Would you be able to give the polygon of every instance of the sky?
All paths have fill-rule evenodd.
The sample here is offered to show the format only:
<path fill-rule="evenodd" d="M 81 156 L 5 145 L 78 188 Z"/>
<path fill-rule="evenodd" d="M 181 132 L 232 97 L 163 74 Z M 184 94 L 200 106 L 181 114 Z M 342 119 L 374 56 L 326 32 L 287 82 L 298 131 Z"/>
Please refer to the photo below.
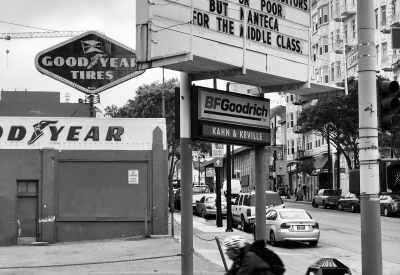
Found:
<path fill-rule="evenodd" d="M 96 30 L 115 40 L 132 48 L 136 49 L 136 22 L 135 17 L 136 13 L 135 0 L 55 0 L 0 0 L 1 5 L 0 14 L 0 33 L 44 32 L 49 31 L 83 31 Z M 84 98 L 85 94 L 75 89 L 38 72 L 35 66 L 34 58 L 40 52 L 73 37 L 64 37 L 62 38 L 35 38 L 0 40 L 0 89 L 6 91 L 31 91 L 60 92 L 61 102 L 65 102 L 65 94 L 70 93 L 70 102 L 78 102 L 78 98 Z M 162 68 L 152 68 L 141 75 L 100 93 L 100 110 L 113 104 L 121 107 L 130 99 L 134 98 L 136 89 L 142 84 L 149 84 L 156 81 L 162 82 Z M 278 104 L 285 105 L 284 100 L 275 94 L 266 94 L 265 97 L 271 99 L 271 108 Z M 180 72 L 164 69 L 164 76 L 166 80 L 173 77 L 179 78 Z M 212 80 L 193 82 L 198 86 L 212 87 Z M 221 80 L 217 80 L 217 88 L 224 91 L 227 83 Z"/>

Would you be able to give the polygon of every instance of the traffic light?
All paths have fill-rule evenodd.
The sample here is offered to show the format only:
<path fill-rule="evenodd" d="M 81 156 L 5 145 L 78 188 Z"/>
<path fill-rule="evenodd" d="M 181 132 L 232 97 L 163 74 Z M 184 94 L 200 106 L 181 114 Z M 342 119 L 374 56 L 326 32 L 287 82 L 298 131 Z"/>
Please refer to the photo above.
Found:
<path fill-rule="evenodd" d="M 383 80 L 377 80 L 377 88 L 378 110 L 378 118 L 379 126 L 382 131 L 393 130 L 399 129 L 400 125 L 400 116 L 398 112 L 400 108 L 400 99 L 398 98 L 400 95 L 399 87 L 399 83 L 395 81 Z"/>
<path fill-rule="evenodd" d="M 400 191 L 400 163 L 391 163 L 387 168 L 387 177 L 388 189 L 392 190 L 393 191 Z"/>

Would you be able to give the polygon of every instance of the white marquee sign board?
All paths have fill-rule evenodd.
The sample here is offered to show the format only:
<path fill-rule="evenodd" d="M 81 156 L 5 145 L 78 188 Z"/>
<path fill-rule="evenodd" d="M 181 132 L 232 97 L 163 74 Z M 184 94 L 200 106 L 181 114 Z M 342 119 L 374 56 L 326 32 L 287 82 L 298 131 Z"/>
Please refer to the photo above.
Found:
<path fill-rule="evenodd" d="M 310 15 L 310 0 L 227 0 L 223 1 L 211 0 L 181 0 L 177 1 L 157 0 L 149 1 L 136 1 L 137 44 L 136 45 L 138 62 L 151 62 L 149 66 L 156 67 L 163 67 L 187 72 L 192 74 L 216 71 L 226 71 L 246 68 L 244 75 L 221 76 L 219 78 L 259 87 L 304 82 L 308 80 L 307 76 Z M 246 38 L 243 34 L 246 29 Z"/>

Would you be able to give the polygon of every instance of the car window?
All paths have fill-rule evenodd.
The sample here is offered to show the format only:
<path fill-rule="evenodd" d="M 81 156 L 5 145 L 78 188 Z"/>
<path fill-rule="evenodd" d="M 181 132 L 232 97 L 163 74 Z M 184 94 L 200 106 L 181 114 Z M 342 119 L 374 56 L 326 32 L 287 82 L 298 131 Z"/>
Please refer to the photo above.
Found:
<path fill-rule="evenodd" d="M 267 212 L 266 215 L 266 219 L 268 220 L 270 215 L 271 215 L 273 211 L 271 210 Z"/>
<path fill-rule="evenodd" d="M 206 202 L 210 203 L 211 202 L 215 202 L 216 201 L 216 197 L 208 197 L 206 200 Z"/>
<path fill-rule="evenodd" d="M 400 199 L 400 195 L 396 194 L 392 194 L 389 196 L 393 199 Z"/>
<path fill-rule="evenodd" d="M 239 205 L 242 205 L 243 201 L 243 199 L 244 195 L 242 195 L 240 196 Z"/>
<path fill-rule="evenodd" d="M 236 197 L 234 205 L 238 205 L 239 204 L 239 200 L 241 196 L 237 196 L 239 197 Z"/>
<path fill-rule="evenodd" d="M 266 206 L 283 204 L 283 202 L 281 198 L 278 193 L 266 193 Z M 250 201 L 250 206 L 255 206 L 256 204 L 256 196 L 255 194 L 251 194 Z"/>
<path fill-rule="evenodd" d="M 276 220 L 277 216 L 277 215 L 276 211 L 272 210 L 271 213 L 270 217 L 269 215 L 269 220 Z"/>
<path fill-rule="evenodd" d="M 347 198 L 351 197 L 350 196 L 350 194 L 348 194 L 344 197 Z"/>
<path fill-rule="evenodd" d="M 243 201 L 243 205 L 246 206 L 250 206 L 250 195 L 246 194 L 244 197 Z"/>
<path fill-rule="evenodd" d="M 356 196 L 354 194 L 350 194 L 349 198 L 354 198 Z"/>
<path fill-rule="evenodd" d="M 324 190 L 320 190 L 318 194 L 319 195 L 323 195 Z"/>
<path fill-rule="evenodd" d="M 327 196 L 332 195 L 340 195 L 338 190 L 324 190 L 324 195 L 329 195 Z"/>
<path fill-rule="evenodd" d="M 311 215 L 307 212 L 305 211 L 281 211 L 279 212 L 281 219 L 312 219 Z"/>

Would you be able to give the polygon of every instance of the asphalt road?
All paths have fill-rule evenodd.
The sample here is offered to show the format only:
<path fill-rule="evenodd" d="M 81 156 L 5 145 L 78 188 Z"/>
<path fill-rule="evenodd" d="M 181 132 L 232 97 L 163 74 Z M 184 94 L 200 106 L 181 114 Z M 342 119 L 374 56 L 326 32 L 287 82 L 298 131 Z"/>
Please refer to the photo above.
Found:
<path fill-rule="evenodd" d="M 284 261 L 289 268 L 287 271 L 288 275 L 293 274 L 304 274 L 308 266 L 321 258 L 334 258 L 351 268 L 353 274 L 362 274 L 361 251 L 361 231 L 360 214 L 347 211 L 339 211 L 336 209 L 330 209 L 314 208 L 308 204 L 302 204 L 290 202 L 285 202 L 287 208 L 298 208 L 305 209 L 317 220 L 320 225 L 321 234 L 319 243 L 317 247 L 311 247 L 306 243 L 283 243 L 277 248 L 272 248 Z M 400 275 L 400 249 L 400 216 L 392 217 L 387 217 L 381 216 L 382 231 L 383 271 L 384 275 Z M 209 223 L 215 223 L 215 218 L 208 219 L 203 221 L 200 217 L 194 217 L 194 221 Z M 252 239 L 251 234 L 243 232 L 239 229 L 234 231 L 245 235 L 248 239 Z M 223 220 L 224 227 L 226 227 L 226 219 Z M 225 237 L 221 235 L 220 238 Z"/>

